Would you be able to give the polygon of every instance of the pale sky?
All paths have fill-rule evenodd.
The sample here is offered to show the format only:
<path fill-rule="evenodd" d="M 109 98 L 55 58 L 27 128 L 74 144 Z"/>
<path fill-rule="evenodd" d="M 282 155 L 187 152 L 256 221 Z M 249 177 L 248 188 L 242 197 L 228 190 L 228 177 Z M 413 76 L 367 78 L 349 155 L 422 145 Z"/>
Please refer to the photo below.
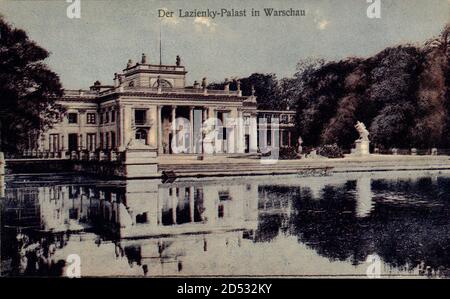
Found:
<path fill-rule="evenodd" d="M 176 55 L 180 55 L 188 71 L 188 84 L 207 76 L 209 82 L 222 80 L 227 78 L 247 76 L 254 72 L 275 73 L 279 78 L 292 76 L 298 61 L 307 58 L 323 58 L 327 60 L 336 60 L 351 56 L 366 57 L 375 54 L 386 47 L 406 43 L 420 43 L 439 34 L 450 16 L 450 0 L 381 0 L 381 19 L 369 19 L 366 12 L 368 5 L 367 0 L 311 0 L 283 1 L 277 0 L 239 1 L 193 0 L 189 1 L 117 0 L 81 0 L 81 19 L 69 19 L 65 11 L 70 4 L 63 0 L 0 0 L 0 13 L 12 24 L 27 31 L 31 39 L 52 53 L 47 62 L 53 70 L 60 75 L 64 88 L 88 88 L 96 79 L 105 84 L 112 84 L 113 73 L 122 71 L 130 57 L 135 62 L 139 61 L 142 53 L 146 53 L 151 63 L 159 64 L 159 31 L 161 19 L 157 15 L 158 9 L 164 8 L 175 11 L 175 17 L 162 22 L 163 64 L 174 64 Z M 261 17 L 178 18 L 178 9 L 189 10 L 202 10 L 207 9 L 247 9 L 247 16 L 252 8 L 261 10 Z M 271 7 L 277 9 L 302 9 L 307 12 L 305 17 L 265 17 L 262 9 Z"/>

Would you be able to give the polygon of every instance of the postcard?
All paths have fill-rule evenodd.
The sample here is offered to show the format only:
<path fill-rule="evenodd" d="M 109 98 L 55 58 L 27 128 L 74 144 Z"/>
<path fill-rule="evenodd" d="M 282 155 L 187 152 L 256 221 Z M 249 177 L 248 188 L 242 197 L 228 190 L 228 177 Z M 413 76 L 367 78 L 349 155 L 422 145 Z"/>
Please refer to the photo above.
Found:
<path fill-rule="evenodd" d="M 270 283 L 253 281 L 240 285 L 230 283 L 216 289 L 212 284 L 192 285 L 183 278 L 450 278 L 450 98 L 450 2 L 446 0 L 327 0 L 167 1 L 145 0 L 128 1 L 86 0 L 0 0 L 0 135 L 1 277 L 132 278 L 154 278 L 175 277 L 181 281 L 174 293 L 194 294 L 230 293 L 269 293 L 274 291 Z"/>

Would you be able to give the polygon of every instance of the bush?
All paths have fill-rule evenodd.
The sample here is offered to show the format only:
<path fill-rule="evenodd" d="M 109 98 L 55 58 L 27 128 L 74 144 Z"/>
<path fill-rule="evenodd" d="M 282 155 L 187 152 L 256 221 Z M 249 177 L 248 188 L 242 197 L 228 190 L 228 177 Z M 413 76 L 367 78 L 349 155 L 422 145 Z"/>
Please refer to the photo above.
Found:
<path fill-rule="evenodd" d="M 297 152 L 295 148 L 296 147 L 283 147 L 279 149 L 279 159 L 284 160 L 295 159 L 299 158 L 297 156 Z"/>
<path fill-rule="evenodd" d="M 317 154 L 328 158 L 340 158 L 344 157 L 343 150 L 335 143 L 333 144 L 328 144 L 320 146 L 317 150 Z"/>

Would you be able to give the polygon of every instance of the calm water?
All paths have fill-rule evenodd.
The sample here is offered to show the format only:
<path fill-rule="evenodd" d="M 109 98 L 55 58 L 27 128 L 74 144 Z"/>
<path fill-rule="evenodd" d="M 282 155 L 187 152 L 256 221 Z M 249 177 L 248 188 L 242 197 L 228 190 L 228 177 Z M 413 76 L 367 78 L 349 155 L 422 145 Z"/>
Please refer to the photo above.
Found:
<path fill-rule="evenodd" d="M 81 276 L 131 276 L 224 275 L 365 276 L 368 268 L 379 257 L 381 276 L 450 277 L 450 173 L 426 172 L 389 172 L 381 173 L 337 174 L 327 177 L 275 176 L 185 180 L 164 183 L 159 180 L 101 181 L 86 177 L 6 177 L 1 202 L 1 275 L 6 276 L 28 275 L 47 276 L 65 276 L 69 264 L 66 260 L 69 255 L 76 254 L 81 258 Z"/>

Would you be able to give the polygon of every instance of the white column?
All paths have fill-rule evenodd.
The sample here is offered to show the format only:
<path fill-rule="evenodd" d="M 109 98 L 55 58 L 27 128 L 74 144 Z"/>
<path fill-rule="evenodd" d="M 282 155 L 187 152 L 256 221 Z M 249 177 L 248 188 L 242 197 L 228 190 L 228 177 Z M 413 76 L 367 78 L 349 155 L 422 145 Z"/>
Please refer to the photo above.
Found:
<path fill-rule="evenodd" d="M 121 123 L 120 127 L 121 143 L 120 149 L 124 151 L 127 145 L 130 141 L 132 137 L 131 118 L 131 107 L 127 106 L 123 106 L 120 110 L 120 114 L 121 118 L 120 123 Z"/>
<path fill-rule="evenodd" d="M 203 126 L 208 118 L 208 109 L 207 107 L 203 107 L 202 112 L 202 125 L 201 129 L 203 133 Z M 201 148 L 200 150 L 203 155 L 204 153 L 204 140 L 205 136 L 202 132 L 201 141 Z"/>
<path fill-rule="evenodd" d="M 159 106 L 158 104 L 157 109 L 157 135 L 157 142 L 158 154 L 162 154 L 163 153 L 162 140 L 162 106 Z"/>
<path fill-rule="evenodd" d="M 243 147 L 244 141 L 244 125 L 242 111 L 238 111 L 236 122 L 236 151 L 239 153 L 243 153 L 244 151 L 244 145 Z"/>
<path fill-rule="evenodd" d="M 172 137 L 172 141 L 176 143 L 171 145 L 173 146 L 177 146 L 176 129 L 176 106 L 172 106 L 172 115 L 171 113 L 172 120 L 171 124 L 172 128 L 171 127 L 173 136 Z"/>
<path fill-rule="evenodd" d="M 257 122 L 256 115 L 252 115 L 250 118 L 250 129 L 249 133 L 250 137 L 250 152 L 252 153 L 256 153 L 257 151 L 257 133 L 258 135 L 257 126 Z"/>
<path fill-rule="evenodd" d="M 173 224 L 176 224 L 177 220 L 177 216 L 176 213 L 178 202 L 178 198 L 176 193 L 176 189 L 174 186 L 172 189 L 172 199 L 171 197 L 172 203 L 172 216 Z"/>
<path fill-rule="evenodd" d="M 194 153 L 194 118 L 193 113 L 194 115 L 194 107 L 190 106 L 192 107 L 189 107 L 189 120 L 190 124 L 189 129 L 189 153 Z"/>

